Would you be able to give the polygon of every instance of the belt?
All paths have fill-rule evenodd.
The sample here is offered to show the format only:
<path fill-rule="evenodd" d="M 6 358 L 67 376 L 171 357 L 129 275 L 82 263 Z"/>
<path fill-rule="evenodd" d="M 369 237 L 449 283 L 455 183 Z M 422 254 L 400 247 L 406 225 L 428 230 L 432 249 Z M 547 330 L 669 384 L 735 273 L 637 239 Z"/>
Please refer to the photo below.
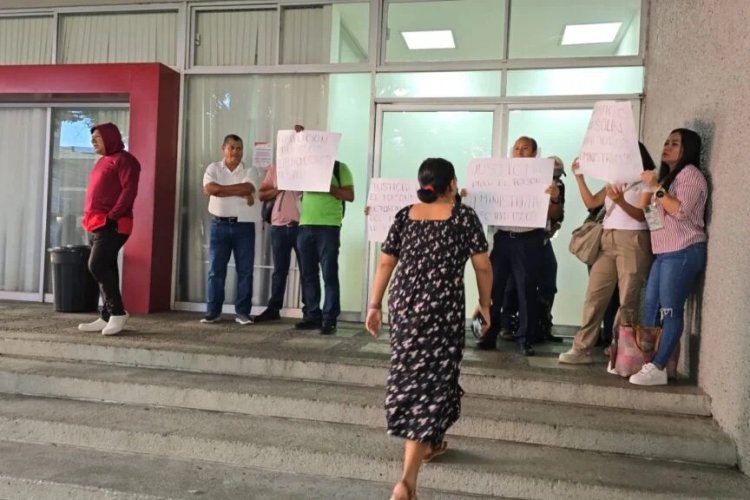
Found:
<path fill-rule="evenodd" d="M 495 233 L 497 234 L 506 236 L 512 239 L 517 239 L 535 237 L 543 236 L 545 230 L 540 228 L 541 229 L 535 229 L 531 231 L 523 232 L 516 232 L 501 230 L 499 230 Z"/>
<path fill-rule="evenodd" d="M 238 221 L 238 217 L 225 217 L 213 216 L 213 220 L 218 222 L 237 223 Z"/>

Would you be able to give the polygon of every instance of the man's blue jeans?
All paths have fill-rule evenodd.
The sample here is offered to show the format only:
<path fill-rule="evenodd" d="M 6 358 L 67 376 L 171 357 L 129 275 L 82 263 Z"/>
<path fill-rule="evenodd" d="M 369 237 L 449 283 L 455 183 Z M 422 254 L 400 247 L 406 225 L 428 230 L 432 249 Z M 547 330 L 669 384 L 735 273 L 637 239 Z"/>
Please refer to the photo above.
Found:
<path fill-rule="evenodd" d="M 207 302 L 207 316 L 211 317 L 220 315 L 225 296 L 225 285 L 228 261 L 233 253 L 237 275 L 237 292 L 234 306 L 236 314 L 249 315 L 251 310 L 253 289 L 253 271 L 255 244 L 255 224 L 251 222 L 230 222 L 213 219 L 211 223 L 209 254 L 210 265 L 208 277 Z"/>
<path fill-rule="evenodd" d="M 656 255 L 650 271 L 646 287 L 644 325 L 649 326 L 657 326 L 661 321 L 662 329 L 662 334 L 658 351 L 652 362 L 660 369 L 664 367 L 674 351 L 678 346 L 684 325 L 684 306 L 700 272 L 704 270 L 706 263 L 706 242 L 691 245 L 683 250 L 664 253 Z"/>
<path fill-rule="evenodd" d="M 298 246 L 301 267 L 302 283 L 303 319 L 307 321 L 321 322 L 323 326 L 335 326 L 340 312 L 340 291 L 338 273 L 338 258 L 340 242 L 340 228 L 333 226 L 303 226 L 299 227 Z M 321 270 L 325 288 L 325 298 L 322 312 L 320 308 L 321 289 L 320 284 L 319 269 Z"/>
<path fill-rule="evenodd" d="M 300 258 L 297 243 L 299 228 L 298 226 L 271 226 L 271 244 L 273 264 L 273 270 L 271 284 L 271 294 L 268 304 L 268 308 L 277 312 L 282 309 L 291 259 L 292 250 L 295 253 L 298 263 Z"/>

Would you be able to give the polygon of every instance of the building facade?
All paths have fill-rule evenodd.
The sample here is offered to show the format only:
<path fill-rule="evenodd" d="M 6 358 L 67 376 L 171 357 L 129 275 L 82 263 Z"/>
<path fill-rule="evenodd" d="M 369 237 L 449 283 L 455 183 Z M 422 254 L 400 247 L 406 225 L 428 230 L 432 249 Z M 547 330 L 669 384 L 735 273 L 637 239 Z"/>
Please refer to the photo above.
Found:
<path fill-rule="evenodd" d="M 179 74 L 173 221 L 160 281 L 167 280 L 168 307 L 202 311 L 205 295 L 209 219 L 200 184 L 205 166 L 219 157 L 223 135 L 235 132 L 246 141 L 246 162 L 252 162 L 252 144 L 274 143 L 276 131 L 297 125 L 343 133 L 339 154 L 354 173 L 356 198 L 344 218 L 340 263 L 343 319 L 360 320 L 378 249 L 367 242 L 364 206 L 370 177 L 413 178 L 422 158 L 441 155 L 454 162 L 462 182 L 470 158 L 505 155 L 516 136 L 529 134 L 539 141 L 542 156 L 559 155 L 569 167 L 579 148 L 595 101 L 609 99 L 630 101 L 644 141 L 656 159 L 669 129 L 692 125 L 708 139 L 707 157 L 712 189 L 708 267 L 703 294 L 695 300 L 691 337 L 701 386 L 713 397 L 715 416 L 736 439 L 745 470 L 750 454 L 750 369 L 743 356 L 750 344 L 743 327 L 748 311 L 742 307 L 748 286 L 737 258 L 750 242 L 742 223 L 749 215 L 738 180 L 742 125 L 749 121 L 742 105 L 749 95 L 741 76 L 747 66 L 747 28 L 750 8 L 741 0 L 382 0 L 154 1 L 6 0 L 0 3 L 0 65 L 50 65 L 159 62 Z M 80 221 L 87 174 L 95 159 L 89 143 L 88 127 L 95 122 L 114 121 L 128 138 L 142 123 L 133 123 L 129 96 L 88 94 L 64 97 L 0 94 L 0 176 L 16 181 L 0 186 L 0 298 L 50 301 L 51 283 L 46 248 L 85 242 Z M 578 325 L 586 284 L 585 268 L 566 251 L 570 233 L 588 214 L 569 180 L 566 221 L 554 243 L 559 262 L 559 290 L 553 313 L 557 324 Z M 255 306 L 265 305 L 271 265 L 267 238 L 259 224 L 256 254 Z M 290 273 L 286 314 L 299 311 L 298 273 Z M 598 29 L 580 32 L 576 27 L 593 25 Z M 160 197 L 158 189 L 144 196 Z"/>

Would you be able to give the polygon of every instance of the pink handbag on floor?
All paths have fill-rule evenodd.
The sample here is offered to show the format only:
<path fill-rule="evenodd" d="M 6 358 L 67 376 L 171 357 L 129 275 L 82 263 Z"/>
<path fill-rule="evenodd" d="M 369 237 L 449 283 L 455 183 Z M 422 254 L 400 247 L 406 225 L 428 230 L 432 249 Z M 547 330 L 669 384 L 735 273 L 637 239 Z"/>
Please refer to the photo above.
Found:
<path fill-rule="evenodd" d="M 638 372 L 644 364 L 651 362 L 658 350 L 661 333 L 661 327 L 648 327 L 640 326 L 634 327 L 624 325 L 619 327 L 616 338 L 610 348 L 610 359 L 609 366 L 617 374 L 623 377 L 628 377 Z M 666 364 L 668 378 L 675 378 L 680 351 L 679 344 Z"/>

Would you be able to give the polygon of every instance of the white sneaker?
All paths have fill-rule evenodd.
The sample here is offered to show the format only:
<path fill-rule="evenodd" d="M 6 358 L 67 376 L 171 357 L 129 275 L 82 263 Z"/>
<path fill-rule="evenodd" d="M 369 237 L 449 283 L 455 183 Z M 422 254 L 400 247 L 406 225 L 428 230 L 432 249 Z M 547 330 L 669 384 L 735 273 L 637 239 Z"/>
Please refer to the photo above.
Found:
<path fill-rule="evenodd" d="M 640 371 L 629 378 L 629 382 L 636 385 L 646 386 L 667 385 L 667 374 L 665 369 L 659 369 L 652 363 L 648 363 L 642 366 Z"/>
<path fill-rule="evenodd" d="M 564 364 L 593 364 L 593 358 L 589 354 L 577 350 L 573 347 L 568 351 L 560 354 L 558 358 L 558 362 Z"/>
<path fill-rule="evenodd" d="M 130 315 L 127 312 L 123 315 L 111 315 L 106 327 L 102 329 L 102 335 L 108 336 L 109 335 L 116 335 L 122 331 L 126 322 Z"/>
<path fill-rule="evenodd" d="M 235 322 L 241 325 L 249 325 L 254 323 L 253 319 L 248 316 L 248 315 L 241 314 L 237 314 L 235 318 Z"/>
<path fill-rule="evenodd" d="M 81 323 L 77 326 L 79 331 L 88 332 L 100 332 L 107 326 L 107 322 L 101 318 L 99 318 L 94 321 L 89 323 Z"/>
<path fill-rule="evenodd" d="M 608 362 L 607 367 L 607 373 L 614 375 L 618 375 L 619 376 L 618 372 L 615 369 L 611 362 Z"/>

